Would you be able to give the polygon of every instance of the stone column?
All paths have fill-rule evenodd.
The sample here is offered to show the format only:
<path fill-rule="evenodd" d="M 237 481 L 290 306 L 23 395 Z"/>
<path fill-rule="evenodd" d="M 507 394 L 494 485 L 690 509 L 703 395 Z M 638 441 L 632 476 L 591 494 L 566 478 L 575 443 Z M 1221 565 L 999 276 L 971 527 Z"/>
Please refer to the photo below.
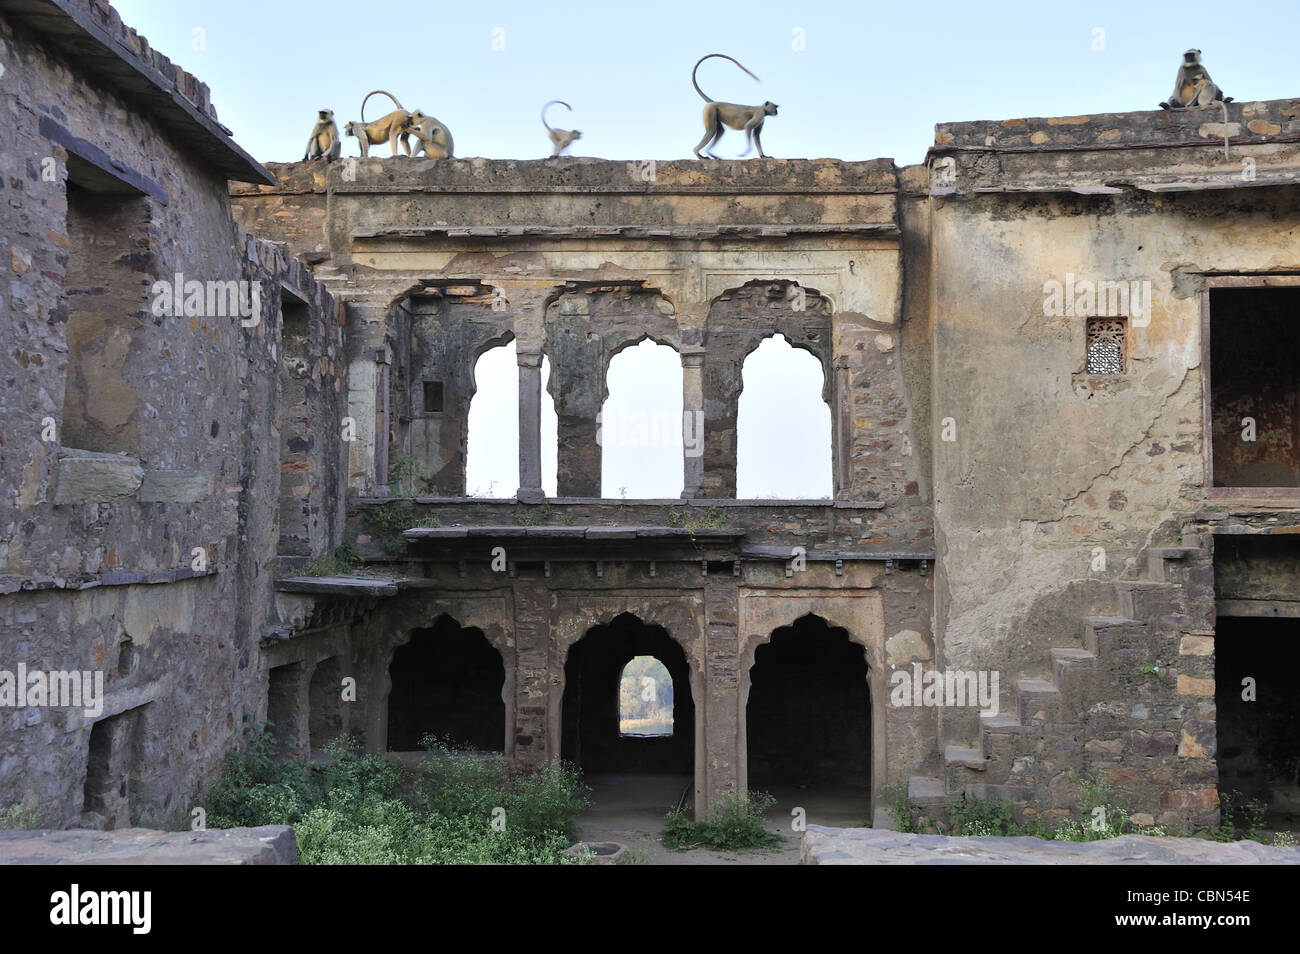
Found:
<path fill-rule="evenodd" d="M 513 760 L 520 767 L 536 767 L 559 753 L 560 738 L 548 739 L 548 719 L 551 691 L 549 675 L 550 649 L 549 601 L 544 581 L 523 577 L 514 580 L 513 593 L 516 665 L 514 723 L 510 730 L 513 737 Z"/>
<path fill-rule="evenodd" d="M 708 577 L 705 584 L 706 682 L 703 705 L 697 707 L 697 718 L 704 720 L 704 774 L 702 795 L 708 805 L 696 807 L 696 818 L 704 817 L 707 807 L 728 792 L 737 792 L 742 754 L 739 749 L 740 722 L 746 716 L 739 702 L 738 683 L 739 679 L 738 578 L 727 573 Z"/>
<path fill-rule="evenodd" d="M 520 484 L 516 495 L 521 503 L 540 503 L 545 499 L 542 484 L 540 418 L 541 412 L 541 371 L 542 353 L 538 351 L 528 352 L 521 351 L 516 354 L 519 370 L 519 476 Z"/>
<path fill-rule="evenodd" d="M 374 476 L 376 496 L 388 496 L 389 490 L 387 483 L 389 448 L 390 388 L 390 376 L 391 358 L 388 350 L 386 346 L 375 351 L 376 374 Z"/>
<path fill-rule="evenodd" d="M 683 422 L 684 486 L 681 495 L 682 499 L 691 499 L 703 496 L 702 490 L 704 471 L 704 433 L 705 427 L 703 377 L 704 347 L 683 345 L 681 356 L 683 371 Z"/>
<path fill-rule="evenodd" d="M 836 499 L 843 499 L 850 496 L 852 487 L 853 413 L 849 360 L 848 356 L 840 355 L 833 358 L 834 372 L 834 443 L 833 448 L 834 482 L 833 492 Z"/>

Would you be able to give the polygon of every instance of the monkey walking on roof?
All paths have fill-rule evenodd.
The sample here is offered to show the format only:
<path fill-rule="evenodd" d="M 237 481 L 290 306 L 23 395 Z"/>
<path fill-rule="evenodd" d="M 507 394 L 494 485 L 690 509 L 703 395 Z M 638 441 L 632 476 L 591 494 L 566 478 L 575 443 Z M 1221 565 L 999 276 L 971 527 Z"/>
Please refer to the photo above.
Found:
<path fill-rule="evenodd" d="M 760 158 L 768 158 L 761 147 L 761 131 L 766 117 L 777 115 L 778 106 L 769 100 L 758 106 L 748 106 L 714 101 L 700 90 L 696 77 L 698 67 L 704 60 L 715 57 L 729 60 L 757 81 L 758 77 L 733 58 L 723 54 L 713 53 L 702 57 L 695 65 L 692 72 L 692 81 L 696 91 L 706 102 L 703 112 L 705 136 L 693 150 L 697 158 L 702 158 L 701 149 L 705 149 L 709 157 L 718 158 L 711 151 L 724 133 L 724 127 L 746 131 L 747 147 L 743 155 L 747 155 L 756 144 Z"/>

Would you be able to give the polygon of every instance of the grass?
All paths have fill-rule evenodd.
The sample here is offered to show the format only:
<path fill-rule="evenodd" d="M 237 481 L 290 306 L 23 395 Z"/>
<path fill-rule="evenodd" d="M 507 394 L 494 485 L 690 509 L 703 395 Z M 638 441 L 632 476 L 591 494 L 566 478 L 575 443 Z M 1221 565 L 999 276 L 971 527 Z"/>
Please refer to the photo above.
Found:
<path fill-rule="evenodd" d="M 668 813 L 662 839 L 664 845 L 673 850 L 687 850 L 699 847 L 706 847 L 721 850 L 742 850 L 775 848 L 783 844 L 782 837 L 767 830 L 763 823 L 763 814 L 775 804 L 775 800 L 770 794 L 754 791 L 744 797 L 732 792 L 726 793 L 714 806 L 704 821 L 692 822 L 683 812 L 673 811 Z"/>
<path fill-rule="evenodd" d="M 548 500 L 539 505 L 526 507 L 520 506 L 515 508 L 514 515 L 517 525 L 524 526 L 539 526 L 549 524 L 552 518 L 553 508 Z"/>
<path fill-rule="evenodd" d="M 412 504 L 408 501 L 403 500 L 383 504 L 372 508 L 368 514 L 369 523 L 376 529 L 381 548 L 386 555 L 393 556 L 403 556 L 407 551 L 407 543 L 402 534 L 404 530 L 417 527 L 442 527 L 441 517 L 436 514 L 431 514 L 422 518 L 417 518 Z"/>
<path fill-rule="evenodd" d="M 363 558 L 355 542 L 351 540 L 346 540 L 331 553 L 320 555 L 302 567 L 299 572 L 303 575 L 312 576 L 325 576 L 346 575 L 352 572 L 356 566 L 363 562 Z"/>
<path fill-rule="evenodd" d="M 1076 814 L 1062 820 L 1055 829 L 1047 830 L 1036 816 L 1022 822 L 1016 820 L 1013 803 L 989 801 L 964 796 L 962 802 L 950 808 L 946 830 L 942 823 L 927 823 L 922 811 L 909 800 L 904 785 L 894 784 L 882 790 L 894 815 L 898 832 L 915 833 L 930 827 L 952 836 L 1030 836 L 1050 840 L 1085 842 L 1109 839 L 1125 834 L 1160 836 L 1195 836 L 1226 843 L 1245 839 L 1267 844 L 1264 826 L 1266 805 L 1258 799 L 1247 800 L 1240 793 L 1229 791 L 1220 795 L 1220 824 L 1214 828 L 1200 828 L 1195 831 L 1170 829 L 1161 826 L 1145 827 L 1134 824 L 1128 810 L 1118 803 L 1112 788 L 1099 772 L 1088 777 L 1075 779 L 1081 793 Z M 1272 845 L 1280 847 L 1294 847 L 1293 833 L 1281 831 L 1273 834 Z"/>
<path fill-rule="evenodd" d="M 21 801 L 10 806 L 6 809 L 0 809 L 0 830 L 32 830 L 44 827 L 46 813 L 45 808 L 34 793 L 29 791 Z"/>
<path fill-rule="evenodd" d="M 503 755 L 459 749 L 431 737 L 422 741 L 429 755 L 419 771 L 405 770 L 379 756 L 362 754 L 355 742 L 342 737 L 328 744 L 329 763 L 306 765 L 290 757 L 263 726 L 248 725 L 245 751 L 229 753 L 221 778 L 204 796 L 209 827 L 224 828 L 246 825 L 293 824 L 302 864 L 565 864 L 564 851 L 573 843 L 576 820 L 589 797 L 575 768 L 555 761 L 525 773 L 509 773 Z"/>
<path fill-rule="evenodd" d="M 725 511 L 715 505 L 710 505 L 702 514 L 697 510 L 689 507 L 681 508 L 674 506 L 666 506 L 665 511 L 665 521 L 668 527 L 682 527 L 692 531 L 703 529 L 722 529 L 727 523 L 727 515 Z"/>

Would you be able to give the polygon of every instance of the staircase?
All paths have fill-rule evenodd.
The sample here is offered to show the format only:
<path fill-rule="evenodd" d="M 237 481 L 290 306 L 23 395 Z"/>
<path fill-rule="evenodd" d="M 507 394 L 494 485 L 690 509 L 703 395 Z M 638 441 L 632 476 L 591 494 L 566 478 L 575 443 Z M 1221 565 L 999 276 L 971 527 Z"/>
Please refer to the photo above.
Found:
<path fill-rule="evenodd" d="M 966 797 L 1013 802 L 1021 816 L 1040 816 L 1048 827 L 1077 808 L 1078 788 L 1068 773 L 1084 777 L 1100 770 L 1139 824 L 1213 824 L 1217 822 L 1217 773 L 1214 758 L 1214 712 L 1212 636 L 1214 605 L 1212 558 L 1199 536 L 1186 536 L 1179 545 L 1148 548 L 1146 579 L 1114 581 L 1120 615 L 1083 618 L 1079 645 L 1051 649 L 1051 679 L 1017 679 L 1012 712 L 981 717 L 977 740 L 972 745 L 950 744 L 943 748 L 943 778 L 912 776 L 908 784 L 909 798 L 930 818 L 947 821 L 948 807 Z"/>

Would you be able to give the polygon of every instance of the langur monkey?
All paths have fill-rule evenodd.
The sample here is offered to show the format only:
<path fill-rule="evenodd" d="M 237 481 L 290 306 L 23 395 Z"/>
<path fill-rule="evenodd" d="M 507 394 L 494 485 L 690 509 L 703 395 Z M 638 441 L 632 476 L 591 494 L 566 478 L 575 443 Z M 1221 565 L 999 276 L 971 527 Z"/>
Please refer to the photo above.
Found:
<path fill-rule="evenodd" d="M 746 132 L 747 147 L 743 155 L 747 155 L 756 144 L 760 158 L 767 158 L 761 147 L 761 130 L 766 116 L 777 116 L 778 106 L 768 100 L 759 106 L 749 106 L 718 102 L 711 99 L 700 89 L 696 77 L 699 65 L 707 59 L 717 57 L 729 60 L 757 81 L 758 77 L 733 58 L 723 54 L 713 53 L 702 57 L 695 65 L 692 72 L 692 81 L 696 91 L 706 103 L 703 112 L 703 118 L 706 134 L 694 150 L 696 158 L 704 158 L 699 151 L 704 147 L 711 158 L 717 158 L 712 152 L 712 148 L 722 137 L 725 127 Z"/>
<path fill-rule="evenodd" d="M 546 128 L 553 147 L 552 158 L 560 156 L 573 142 L 580 139 L 582 134 L 577 130 L 563 130 L 550 127 L 546 117 L 546 111 L 550 105 L 559 104 L 572 111 L 568 103 L 563 101 L 553 100 L 545 104 L 541 112 L 541 119 Z"/>
<path fill-rule="evenodd" d="M 1159 104 L 1162 109 L 1177 109 L 1208 106 L 1217 102 L 1226 104 L 1233 101 L 1233 97 L 1225 97 L 1221 89 L 1212 80 L 1208 72 L 1200 61 L 1201 51 L 1197 49 L 1189 49 L 1183 55 L 1183 59 L 1177 74 L 1174 90 L 1168 101 Z"/>
<path fill-rule="evenodd" d="M 423 152 L 426 157 L 438 159 L 454 158 L 454 143 L 449 129 L 437 119 L 427 115 L 417 109 L 411 112 L 408 125 L 399 137 L 405 145 L 408 133 L 416 138 L 416 143 L 410 154 L 412 158 Z"/>
<path fill-rule="evenodd" d="M 405 154 L 410 155 L 409 143 L 403 133 L 408 132 L 412 114 L 405 110 L 392 94 L 382 90 L 370 92 L 363 101 L 361 112 L 362 122 L 349 122 L 345 127 L 345 134 L 359 138 L 362 157 L 368 157 L 368 147 L 388 141 L 394 157 L 398 155 L 399 138 Z M 388 96 L 397 107 L 396 110 L 368 124 L 364 119 L 365 105 L 369 98 L 377 94 Z"/>
<path fill-rule="evenodd" d="M 334 120 L 332 110 L 323 109 L 318 111 L 318 119 L 311 133 L 303 161 L 325 158 L 328 162 L 340 159 L 341 141 L 338 128 Z"/>

